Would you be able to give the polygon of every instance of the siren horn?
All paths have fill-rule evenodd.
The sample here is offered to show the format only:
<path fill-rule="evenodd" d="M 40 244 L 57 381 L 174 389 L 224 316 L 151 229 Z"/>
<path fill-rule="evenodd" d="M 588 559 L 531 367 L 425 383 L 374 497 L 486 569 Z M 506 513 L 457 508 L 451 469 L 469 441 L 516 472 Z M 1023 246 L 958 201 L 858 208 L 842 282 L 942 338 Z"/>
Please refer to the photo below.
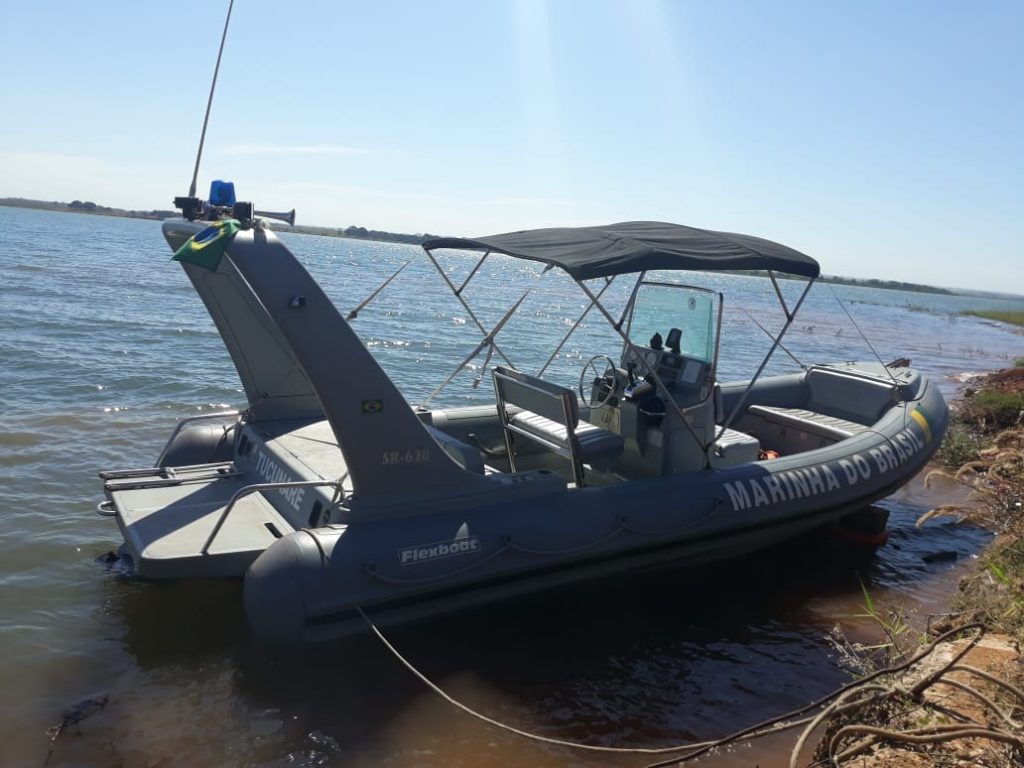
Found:
<path fill-rule="evenodd" d="M 293 209 L 288 212 L 270 212 L 257 210 L 253 211 L 254 215 L 278 220 L 286 222 L 290 226 L 294 226 L 295 216 L 296 211 Z"/>

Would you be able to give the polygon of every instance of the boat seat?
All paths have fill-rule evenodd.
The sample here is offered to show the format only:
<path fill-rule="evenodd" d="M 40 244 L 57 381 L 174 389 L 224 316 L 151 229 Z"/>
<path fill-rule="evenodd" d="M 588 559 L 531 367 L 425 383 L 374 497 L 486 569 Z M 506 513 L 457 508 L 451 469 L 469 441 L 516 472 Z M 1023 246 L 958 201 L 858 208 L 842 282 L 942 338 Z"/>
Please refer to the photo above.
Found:
<path fill-rule="evenodd" d="M 515 459 L 512 435 L 520 435 L 539 443 L 571 461 L 577 488 L 584 485 L 583 464 L 589 464 L 598 470 L 607 470 L 623 452 L 624 441 L 621 436 L 586 422 L 580 422 L 578 401 L 575 392 L 516 370 L 498 366 L 492 372 L 498 403 L 498 414 L 504 429 L 511 471 L 515 471 Z M 508 406 L 517 406 L 523 410 L 510 415 Z"/>
<path fill-rule="evenodd" d="M 593 463 L 606 455 L 616 459 L 624 447 L 624 441 L 620 436 L 586 422 L 577 423 L 574 431 L 581 455 L 585 463 Z M 565 425 L 535 413 L 523 411 L 511 417 L 510 424 L 540 440 L 552 443 L 567 451 L 569 447 L 568 431 Z"/>
<path fill-rule="evenodd" d="M 723 468 L 758 460 L 760 451 L 760 443 L 757 438 L 740 431 L 727 428 L 721 436 L 715 442 L 709 457 L 710 465 L 714 468 Z"/>
<path fill-rule="evenodd" d="M 746 412 L 759 416 L 768 421 L 786 427 L 790 427 L 822 437 L 838 441 L 869 430 L 870 427 L 844 419 L 827 415 L 810 410 L 760 405 L 751 405 Z"/>
<path fill-rule="evenodd" d="M 818 414 L 827 413 L 853 424 L 860 422 L 874 423 L 898 398 L 898 391 L 894 382 L 875 379 L 861 375 L 856 375 L 826 367 L 812 367 L 805 376 L 810 399 L 806 403 L 809 412 Z"/>

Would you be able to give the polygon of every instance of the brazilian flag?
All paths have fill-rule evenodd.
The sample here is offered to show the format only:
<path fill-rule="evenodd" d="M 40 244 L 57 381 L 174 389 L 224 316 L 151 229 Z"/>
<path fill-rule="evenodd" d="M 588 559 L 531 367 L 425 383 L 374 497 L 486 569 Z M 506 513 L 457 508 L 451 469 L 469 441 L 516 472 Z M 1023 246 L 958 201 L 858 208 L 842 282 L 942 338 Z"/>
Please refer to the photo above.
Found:
<path fill-rule="evenodd" d="M 212 271 L 216 270 L 224 253 L 241 227 L 240 222 L 234 219 L 224 219 L 214 223 L 197 233 L 179 248 L 175 253 L 172 260 L 193 264 Z"/>

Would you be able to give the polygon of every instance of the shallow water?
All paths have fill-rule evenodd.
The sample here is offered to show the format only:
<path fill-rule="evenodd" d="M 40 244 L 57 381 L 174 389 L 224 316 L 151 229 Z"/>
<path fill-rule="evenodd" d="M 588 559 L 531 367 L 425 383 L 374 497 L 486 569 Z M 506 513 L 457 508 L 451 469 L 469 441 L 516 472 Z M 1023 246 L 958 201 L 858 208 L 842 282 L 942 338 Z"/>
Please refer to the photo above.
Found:
<path fill-rule="evenodd" d="M 0 208 L 0 503 L 8 523 L 0 530 L 0 650 L 5 661 L 0 694 L 0 765 L 40 765 L 47 754 L 47 730 L 66 707 L 86 697 L 109 694 L 107 708 L 59 738 L 51 765 L 638 765 L 646 760 L 590 755 L 529 743 L 477 723 L 437 699 L 370 638 L 271 657 L 249 644 L 234 583 L 146 584 L 124 580 L 94 559 L 120 543 L 114 523 L 93 513 L 101 494 L 97 469 L 151 464 L 178 417 L 241 404 L 238 382 L 213 326 L 178 266 L 171 263 L 155 222 Z M 551 736 L 617 746 L 663 745 L 721 734 L 802 703 L 846 680 L 824 636 L 837 621 L 854 634 L 865 633 L 860 578 L 879 601 L 902 601 L 923 614 L 940 608 L 953 583 L 950 573 L 988 541 L 985 532 L 941 522 L 916 529 L 915 518 L 946 496 L 915 482 L 880 504 L 891 512 L 891 543 L 865 562 L 854 560 L 836 543 L 810 538 L 741 562 L 706 569 L 648 573 L 556 592 L 392 632 L 395 643 L 449 691 L 496 718 Z M 473 323 L 415 247 L 291 235 L 286 239 L 342 309 L 352 309 L 407 259 L 414 262 L 357 320 L 355 326 L 412 402 L 421 401 L 479 341 Z M 965 308 L 1009 306 L 1006 302 L 838 287 L 834 288 L 884 360 L 907 355 L 952 395 L 961 373 L 996 368 L 1022 353 L 1022 337 L 1012 329 L 954 314 Z M 782 322 L 768 282 L 748 277 L 694 275 L 694 281 L 726 292 L 722 378 L 746 375 L 771 343 L 744 310 L 775 331 Z M 535 369 L 586 304 L 564 279 L 551 290 L 535 289 L 497 341 L 517 365 Z M 799 357 L 814 360 L 873 359 L 827 286 L 815 286 L 786 345 Z M 536 266 L 490 259 L 468 299 L 488 327 L 538 278 Z M 573 386 L 587 357 L 618 348 L 595 321 L 567 345 L 551 374 Z M 785 743 L 703 760 L 718 767 L 779 764 Z M 489 381 L 473 389 L 475 370 L 460 376 L 438 401 L 453 404 L 486 397 Z M 473 259 L 449 254 L 453 278 L 466 274 Z M 793 369 L 782 355 L 771 370 Z M 791 299 L 798 285 L 783 283 Z"/>

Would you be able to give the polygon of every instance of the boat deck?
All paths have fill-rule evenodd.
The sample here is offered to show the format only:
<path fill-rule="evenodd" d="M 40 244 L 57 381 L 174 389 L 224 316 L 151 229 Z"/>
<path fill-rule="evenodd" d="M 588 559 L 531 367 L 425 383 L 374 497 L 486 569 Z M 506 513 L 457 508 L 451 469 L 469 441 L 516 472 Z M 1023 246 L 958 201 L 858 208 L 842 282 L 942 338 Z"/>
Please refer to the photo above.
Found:
<path fill-rule="evenodd" d="M 274 541 L 295 530 L 260 493 L 251 493 L 238 499 L 204 555 L 202 551 L 235 493 L 253 481 L 235 470 L 232 463 L 218 465 L 142 470 L 127 476 L 104 478 L 128 552 L 139 576 L 159 578 L 186 574 L 190 576 L 242 576 L 252 561 Z"/>
<path fill-rule="evenodd" d="M 281 431 L 259 430 L 264 438 L 268 449 L 285 460 L 305 468 L 308 472 L 300 472 L 305 478 L 330 480 L 335 479 L 347 474 L 347 466 L 339 447 L 337 439 L 327 420 L 320 420 L 295 428 L 287 428 Z"/>

